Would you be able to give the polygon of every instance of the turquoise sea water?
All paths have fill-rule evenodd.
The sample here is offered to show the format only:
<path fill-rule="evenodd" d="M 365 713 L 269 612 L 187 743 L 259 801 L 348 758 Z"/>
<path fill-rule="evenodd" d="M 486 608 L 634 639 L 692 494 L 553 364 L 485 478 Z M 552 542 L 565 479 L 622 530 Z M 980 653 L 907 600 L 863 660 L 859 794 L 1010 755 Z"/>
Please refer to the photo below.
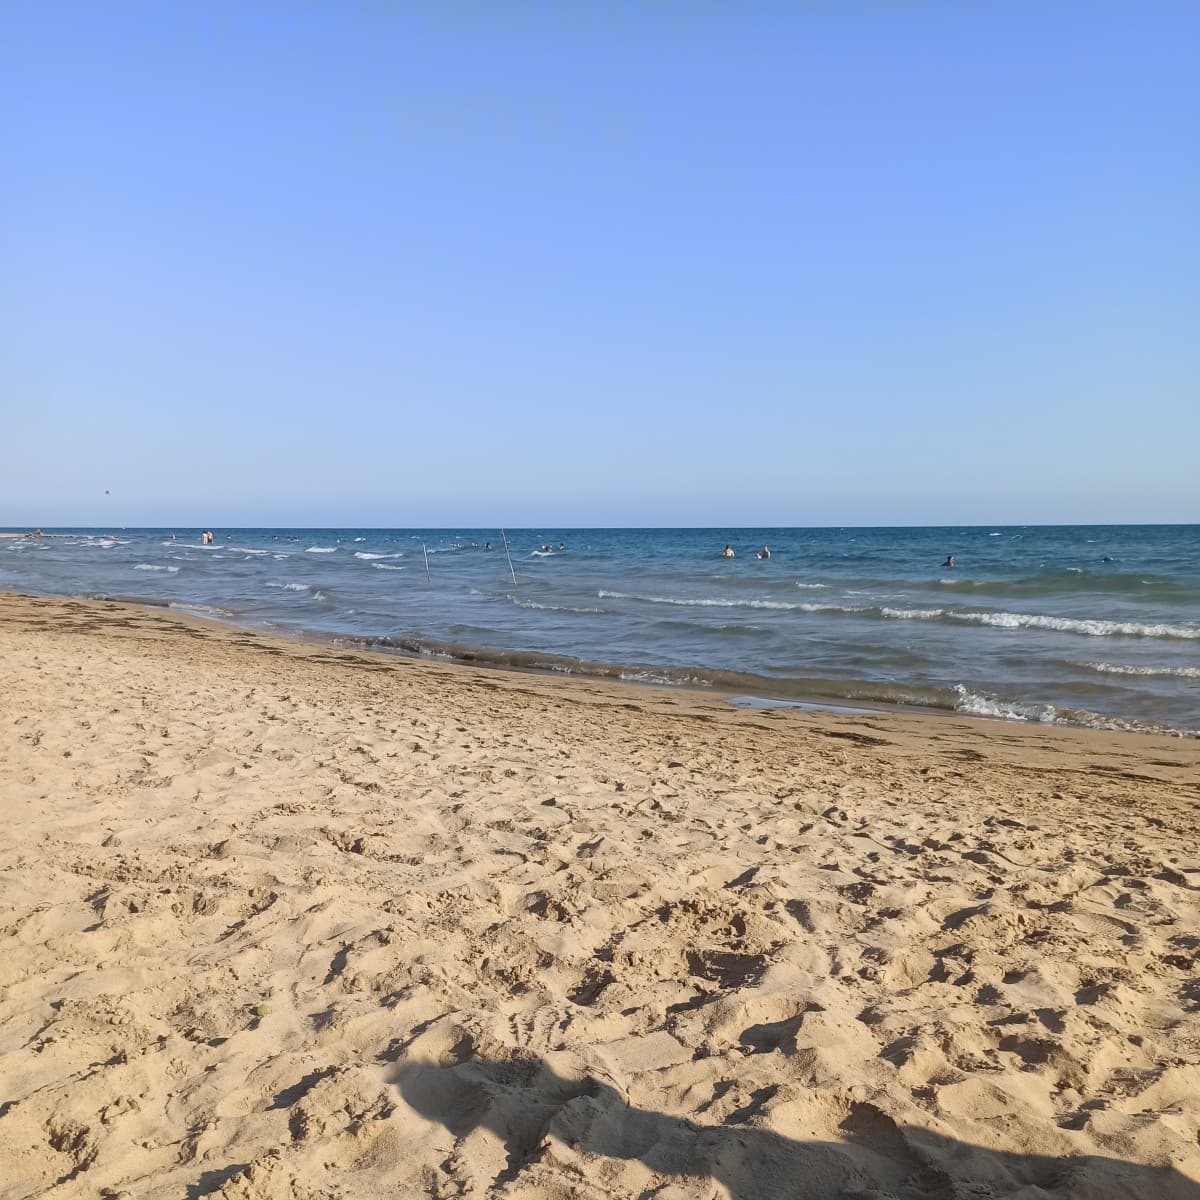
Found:
<path fill-rule="evenodd" d="M 767 699 L 867 706 L 905 705 L 1037 721 L 1200 731 L 1200 526 L 590 530 L 508 530 L 515 584 L 498 529 L 411 530 L 217 529 L 215 545 L 202 548 L 198 530 L 74 530 L 61 537 L 0 542 L 0 588 L 22 592 L 122 596 L 189 608 L 249 627 L 325 635 L 380 649 L 664 684 L 685 684 Z M 773 551 L 769 560 L 754 557 L 765 544 Z M 737 557 L 720 556 L 727 542 Z"/>

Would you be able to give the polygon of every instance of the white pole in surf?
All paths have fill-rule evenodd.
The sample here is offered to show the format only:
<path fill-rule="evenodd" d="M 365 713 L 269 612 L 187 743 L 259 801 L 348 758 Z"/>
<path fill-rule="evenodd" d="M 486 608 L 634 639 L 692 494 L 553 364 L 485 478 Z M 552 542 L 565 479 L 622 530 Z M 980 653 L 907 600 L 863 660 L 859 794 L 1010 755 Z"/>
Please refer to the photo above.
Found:
<path fill-rule="evenodd" d="M 431 583 L 430 569 L 429 566 L 428 554 L 426 544 L 423 543 L 423 548 L 427 577 L 427 582 Z"/>
<path fill-rule="evenodd" d="M 512 576 L 515 587 L 518 583 L 513 566 L 504 529 L 501 529 L 502 538 L 510 571 Z"/>

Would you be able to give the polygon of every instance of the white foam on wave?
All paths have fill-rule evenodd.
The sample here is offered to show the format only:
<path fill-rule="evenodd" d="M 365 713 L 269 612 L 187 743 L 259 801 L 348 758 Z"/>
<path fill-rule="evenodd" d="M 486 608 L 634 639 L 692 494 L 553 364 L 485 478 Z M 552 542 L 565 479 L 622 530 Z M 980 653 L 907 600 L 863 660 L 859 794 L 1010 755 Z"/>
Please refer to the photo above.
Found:
<path fill-rule="evenodd" d="M 399 565 L 376 562 L 371 564 L 373 568 L 388 571 L 402 571 L 406 569 L 404 566 Z"/>
<path fill-rule="evenodd" d="M 506 597 L 516 606 L 524 609 L 570 613 L 580 615 L 607 615 L 608 609 L 549 604 L 514 596 L 510 594 Z"/>
<path fill-rule="evenodd" d="M 306 553 L 333 553 L 337 551 L 338 547 L 319 547 L 315 546 L 306 548 Z"/>
<path fill-rule="evenodd" d="M 958 698 L 955 704 L 955 711 L 964 714 L 1005 719 L 1049 723 L 1057 723 L 1057 710 L 1053 705 L 1007 701 L 994 697 L 972 692 L 960 684 L 955 687 Z"/>
<path fill-rule="evenodd" d="M 271 554 L 272 551 L 264 549 L 258 549 L 243 547 L 232 547 L 241 553 L 250 556 L 261 556 Z"/>
<path fill-rule="evenodd" d="M 683 686 L 712 687 L 711 682 L 702 678 L 690 676 L 683 676 L 676 678 L 645 670 L 621 671 L 617 677 L 621 681 L 662 686 Z"/>
<path fill-rule="evenodd" d="M 990 695 L 984 695 L 972 692 L 962 685 L 955 687 L 958 697 L 954 711 L 968 715 L 1106 730 L 1118 730 L 1174 736 L 1200 736 L 1200 730 L 1189 730 L 1156 725 L 1138 720 L 1106 715 L 1086 710 L 1063 709 L 1044 703 L 1009 701 Z"/>
<path fill-rule="evenodd" d="M 353 554 L 355 558 L 366 561 L 382 559 L 388 559 L 405 557 L 402 552 L 388 554 L 357 551 Z"/>
<path fill-rule="evenodd" d="M 750 599 L 702 598 L 684 598 L 624 593 L 602 589 L 596 594 L 601 598 L 634 600 L 646 603 L 688 607 L 749 608 L 789 611 L 854 613 L 868 610 L 829 605 Z"/>
<path fill-rule="evenodd" d="M 829 585 L 821 583 L 814 583 L 810 582 L 796 581 L 795 586 L 801 589 L 810 589 L 814 590 L 821 589 L 827 589 Z"/>
<path fill-rule="evenodd" d="M 141 563 L 135 565 L 134 569 L 142 571 L 162 572 L 176 573 L 181 569 L 177 566 L 161 565 Z"/>
<path fill-rule="evenodd" d="M 1135 666 L 1100 662 L 1079 662 L 1074 665 L 1102 673 L 1119 675 L 1153 677 L 1166 677 L 1200 679 L 1200 667 Z"/>
<path fill-rule="evenodd" d="M 236 615 L 233 611 L 223 608 L 190 601 L 170 601 L 167 606 L 169 609 L 218 618 L 224 620 L 232 619 Z"/>
<path fill-rule="evenodd" d="M 596 594 L 601 598 L 632 600 L 647 603 L 688 607 L 747 608 L 847 615 L 877 615 L 889 620 L 951 621 L 1009 629 L 1041 629 L 1087 636 L 1180 639 L 1200 639 L 1200 625 L 1131 622 L 1102 619 L 1055 617 L 1036 614 L 944 608 L 924 608 L 852 606 L 788 602 L 756 599 L 688 598 L 637 594 L 601 590 Z"/>
<path fill-rule="evenodd" d="M 945 615 L 947 610 L 941 609 L 904 609 L 884 606 L 879 610 L 882 615 L 891 619 L 912 620 L 935 620 Z"/>
<path fill-rule="evenodd" d="M 946 616 L 954 620 L 1003 628 L 1021 628 L 1044 629 L 1090 636 L 1114 637 L 1119 636 L 1176 639 L 1200 639 L 1200 626 L 1158 623 L 1127 622 L 1102 619 L 1088 619 L 1045 616 L 1034 614 L 999 612 L 964 612 L 946 609 Z"/>
<path fill-rule="evenodd" d="M 1115 621 L 1106 619 L 1055 617 L 1036 614 L 948 609 L 913 609 L 885 606 L 878 609 L 881 615 L 890 619 L 913 620 L 947 620 L 1010 629 L 1044 629 L 1087 636 L 1167 638 L 1176 639 L 1200 639 L 1200 626 Z"/>
<path fill-rule="evenodd" d="M 270 588 L 282 590 L 307 592 L 311 589 L 310 585 L 297 582 L 267 581 L 265 586 Z"/>

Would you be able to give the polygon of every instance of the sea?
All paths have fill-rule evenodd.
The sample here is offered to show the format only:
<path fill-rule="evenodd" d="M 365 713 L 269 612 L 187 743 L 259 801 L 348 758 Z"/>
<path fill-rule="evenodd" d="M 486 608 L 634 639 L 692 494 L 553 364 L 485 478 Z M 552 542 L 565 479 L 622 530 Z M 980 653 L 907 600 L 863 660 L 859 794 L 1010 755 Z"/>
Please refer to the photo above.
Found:
<path fill-rule="evenodd" d="M 113 597 L 189 611 L 243 627 L 391 653 L 655 685 L 709 689 L 740 704 L 855 709 L 920 709 L 1034 722 L 1200 735 L 1200 525 L 1132 526 L 708 529 L 224 529 L 206 547 L 195 529 L 59 529 L 42 538 L 0 540 L 0 589 L 27 593 Z"/>

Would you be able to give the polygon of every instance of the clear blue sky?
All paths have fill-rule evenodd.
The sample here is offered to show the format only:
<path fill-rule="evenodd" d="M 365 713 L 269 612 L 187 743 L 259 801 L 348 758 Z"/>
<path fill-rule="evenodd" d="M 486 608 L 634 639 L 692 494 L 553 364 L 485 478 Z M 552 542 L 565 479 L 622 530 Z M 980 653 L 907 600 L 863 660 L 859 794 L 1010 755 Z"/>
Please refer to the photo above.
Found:
<path fill-rule="evenodd" d="M 608 4 L 432 3 L 48 3 L 0 9 L 0 524 L 576 525 L 1200 521 L 1200 5 L 1194 3 L 848 0 Z"/>

